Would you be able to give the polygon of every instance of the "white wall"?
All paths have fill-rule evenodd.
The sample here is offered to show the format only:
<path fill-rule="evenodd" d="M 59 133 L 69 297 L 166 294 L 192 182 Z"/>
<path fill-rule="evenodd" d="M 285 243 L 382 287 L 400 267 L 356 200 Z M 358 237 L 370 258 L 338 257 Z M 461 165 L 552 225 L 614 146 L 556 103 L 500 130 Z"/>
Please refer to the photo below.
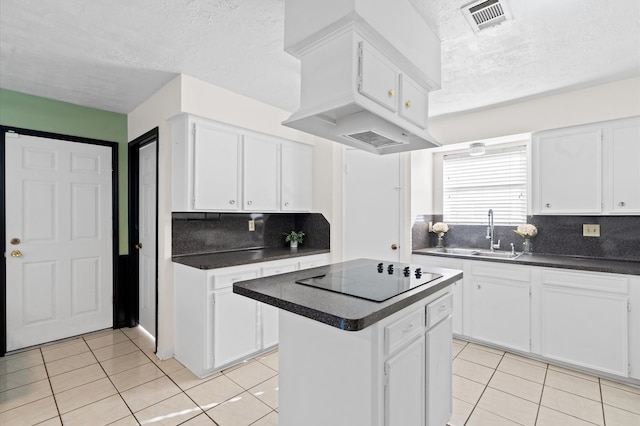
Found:
<path fill-rule="evenodd" d="M 335 210 L 333 204 L 334 177 L 333 159 L 335 152 L 334 144 L 279 124 L 291 114 L 282 110 L 185 75 L 180 75 L 162 88 L 128 115 L 128 139 L 132 140 L 155 127 L 159 127 L 158 210 L 158 355 L 162 360 L 172 356 L 174 351 L 174 301 L 173 264 L 171 260 L 171 137 L 170 125 L 167 120 L 180 113 L 188 113 L 293 140 L 314 144 L 314 182 L 313 211 L 322 213 L 332 225 L 332 256 L 334 241 L 339 243 L 340 239 L 335 237 L 332 219 Z"/>
<path fill-rule="evenodd" d="M 130 141 L 156 127 L 159 127 L 158 156 L 158 303 L 158 355 L 162 360 L 173 355 L 173 272 L 170 261 L 171 252 L 171 132 L 167 120 L 180 112 L 180 98 L 181 78 L 178 76 L 162 88 L 128 115 L 128 137 Z"/>
<path fill-rule="evenodd" d="M 532 99 L 492 108 L 446 116 L 435 117 L 429 120 L 429 131 L 436 139 L 445 144 L 484 139 L 514 134 L 533 132 L 582 124 L 640 115 L 640 77 L 610 83 Z"/>

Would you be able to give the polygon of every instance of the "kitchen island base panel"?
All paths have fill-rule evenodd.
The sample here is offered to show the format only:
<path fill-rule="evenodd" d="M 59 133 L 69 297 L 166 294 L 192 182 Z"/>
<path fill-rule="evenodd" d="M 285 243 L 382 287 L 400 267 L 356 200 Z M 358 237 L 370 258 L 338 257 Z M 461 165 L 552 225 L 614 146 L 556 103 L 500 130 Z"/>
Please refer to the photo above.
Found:
<path fill-rule="evenodd" d="M 280 309 L 279 376 L 279 422 L 280 426 L 371 425 L 381 425 L 374 400 L 375 394 L 369 391 L 380 386 L 381 380 L 375 367 L 377 354 L 372 351 L 372 343 L 377 342 L 373 326 L 357 332 L 347 332 Z"/>
<path fill-rule="evenodd" d="M 440 379 L 437 371 L 430 371 L 429 364 L 434 363 L 432 350 L 450 360 L 451 348 L 442 346 L 441 338 L 432 349 L 427 343 L 430 336 L 424 321 L 425 309 L 430 303 L 450 294 L 450 288 L 446 288 L 360 331 L 345 331 L 281 309 L 279 314 L 280 332 L 279 355 L 279 425 L 284 426 L 318 426 L 333 425 L 402 426 L 407 424 L 405 419 L 430 418 L 427 407 L 440 406 L 450 415 L 450 390 L 450 383 L 434 383 L 421 390 L 411 386 L 389 386 L 397 381 L 408 368 L 425 377 L 417 383 L 427 384 L 434 379 Z M 451 324 L 449 315 L 439 321 L 433 330 L 448 330 L 447 343 L 451 338 Z M 401 329 L 402 343 L 394 349 L 387 340 L 396 338 L 394 332 Z M 405 352 L 412 354 L 411 347 L 422 345 L 422 357 L 404 356 Z M 433 395 L 426 396 L 437 387 L 439 395 L 437 404 L 433 405 L 428 401 Z M 450 363 L 435 362 L 440 368 L 450 372 Z M 418 401 L 411 395 L 417 391 L 423 395 Z M 415 323 L 416 314 L 422 315 L 421 323 Z M 421 424 L 432 425 L 422 420 Z M 442 419 L 441 412 L 436 417 Z"/>

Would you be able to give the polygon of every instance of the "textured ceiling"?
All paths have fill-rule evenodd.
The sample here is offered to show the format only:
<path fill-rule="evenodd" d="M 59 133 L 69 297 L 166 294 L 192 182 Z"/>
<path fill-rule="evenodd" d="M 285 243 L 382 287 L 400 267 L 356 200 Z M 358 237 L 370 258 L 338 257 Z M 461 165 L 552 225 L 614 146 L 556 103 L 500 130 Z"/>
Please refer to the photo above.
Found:
<path fill-rule="evenodd" d="M 292 112 L 299 107 L 299 63 L 283 51 L 284 0 L 122 0 L 100 1 L 72 0 L 0 0 L 0 87 L 26 93 L 127 114 L 176 75 L 183 73 Z M 552 92 L 593 85 L 640 75 L 640 0 L 509 0 L 515 19 L 476 34 L 470 29 L 459 9 L 469 0 L 409 0 L 442 40 L 443 89 L 430 94 L 430 115 L 435 116 L 479 108 Z"/>

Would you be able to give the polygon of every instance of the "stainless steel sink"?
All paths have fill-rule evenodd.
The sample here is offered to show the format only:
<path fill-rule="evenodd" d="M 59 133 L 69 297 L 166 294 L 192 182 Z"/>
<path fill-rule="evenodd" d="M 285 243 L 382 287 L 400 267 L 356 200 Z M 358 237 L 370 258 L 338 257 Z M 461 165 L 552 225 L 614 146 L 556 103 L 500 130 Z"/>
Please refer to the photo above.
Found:
<path fill-rule="evenodd" d="M 446 248 L 442 251 L 445 253 L 455 254 L 468 255 L 473 255 L 479 252 L 478 251 L 477 249 L 452 248 Z"/>
<path fill-rule="evenodd" d="M 511 252 L 501 251 L 493 251 L 478 249 L 452 248 L 446 248 L 444 249 L 435 249 L 429 250 L 430 252 L 447 254 L 456 255 L 460 255 L 472 257 L 483 257 L 488 258 L 507 259 L 512 260 L 517 258 L 522 254 L 520 253 L 512 254 Z"/>
<path fill-rule="evenodd" d="M 477 251 L 472 254 L 473 256 L 484 257 L 494 258 L 509 259 L 515 259 L 521 255 L 519 254 L 513 254 L 510 252 L 499 252 L 493 251 L 495 252 L 487 251 Z"/>

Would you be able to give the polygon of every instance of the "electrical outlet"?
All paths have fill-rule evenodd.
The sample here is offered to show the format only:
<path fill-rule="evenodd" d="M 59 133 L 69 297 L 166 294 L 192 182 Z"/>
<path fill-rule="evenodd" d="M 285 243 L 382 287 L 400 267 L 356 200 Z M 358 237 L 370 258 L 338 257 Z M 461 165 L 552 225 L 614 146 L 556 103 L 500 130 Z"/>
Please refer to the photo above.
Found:
<path fill-rule="evenodd" d="M 433 230 L 433 222 L 429 221 L 431 222 L 428 222 L 428 232 L 432 232 Z"/>
<path fill-rule="evenodd" d="M 600 237 L 600 225 L 598 224 L 583 224 L 583 236 L 588 237 Z"/>
<path fill-rule="evenodd" d="M 255 221 L 253 220 L 249 220 L 248 223 L 248 228 L 250 232 L 256 231 L 255 230 Z"/>

